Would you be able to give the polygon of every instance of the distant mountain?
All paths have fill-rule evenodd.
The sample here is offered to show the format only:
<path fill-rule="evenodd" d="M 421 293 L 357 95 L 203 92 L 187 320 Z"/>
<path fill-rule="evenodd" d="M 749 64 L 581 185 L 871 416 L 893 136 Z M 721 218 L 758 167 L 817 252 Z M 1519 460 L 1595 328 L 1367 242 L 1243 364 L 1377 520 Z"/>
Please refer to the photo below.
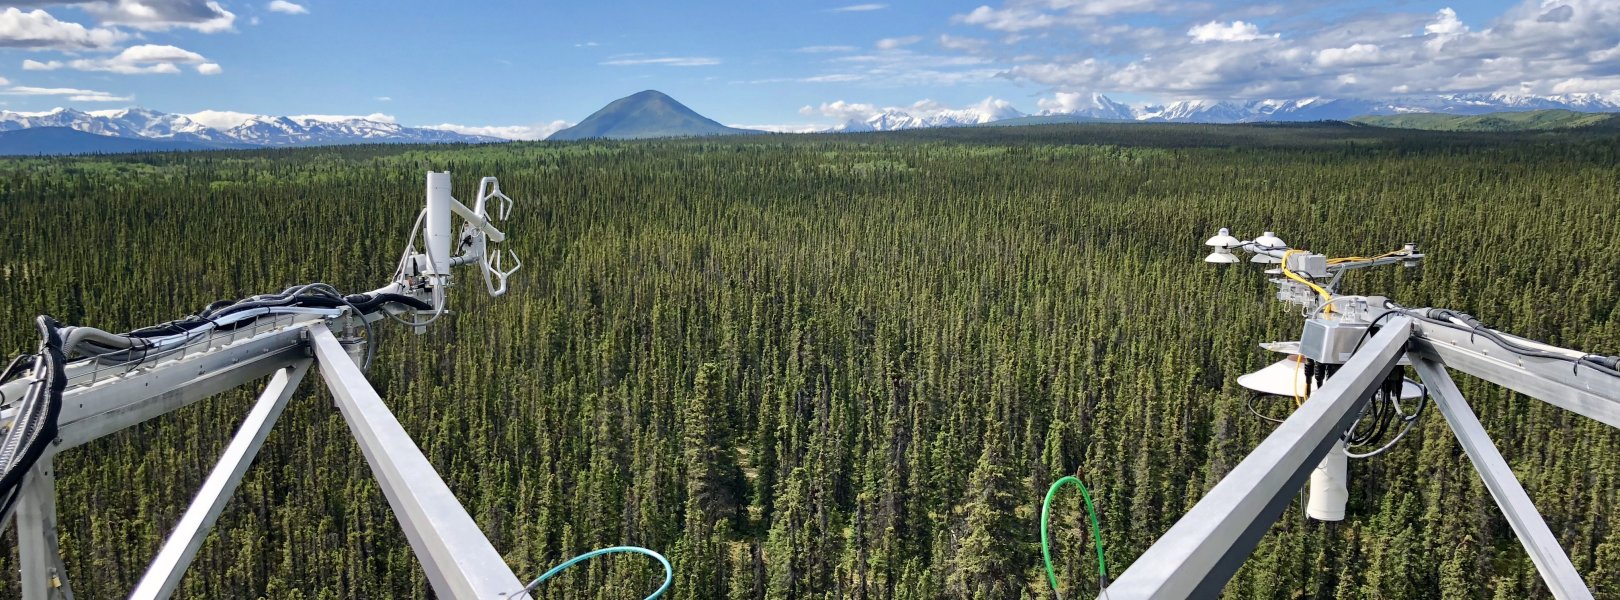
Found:
<path fill-rule="evenodd" d="M 1099 118 L 1069 114 L 1051 114 L 1049 115 L 1032 115 L 999 120 L 977 125 L 981 127 L 1000 127 L 1034 125 L 1045 125 L 1079 123 L 1112 123 L 1133 122 L 1128 119 L 1121 119 Z"/>
<path fill-rule="evenodd" d="M 1569 94 L 1557 96 L 1534 96 L 1510 94 L 1451 94 L 1445 95 L 1404 97 L 1384 100 L 1313 98 L 1280 100 L 1272 99 L 1241 101 L 1190 100 L 1161 105 L 1127 107 L 1100 95 L 1094 95 L 1090 107 L 1072 111 L 1045 111 L 1042 116 L 1065 115 L 1085 117 L 1109 117 L 1141 121 L 1207 123 L 1230 123 L 1290 121 L 1349 120 L 1359 116 L 1428 113 L 1471 115 L 1500 112 L 1560 109 L 1581 112 L 1620 112 L 1620 101 L 1595 94 Z"/>
<path fill-rule="evenodd" d="M 1431 113 L 1362 116 L 1354 118 L 1353 122 L 1381 127 L 1449 131 L 1532 131 L 1602 127 L 1620 129 L 1620 114 L 1580 112 L 1561 109 L 1547 109 L 1517 112 L 1500 112 L 1477 115 L 1454 115 Z"/>
<path fill-rule="evenodd" d="M 851 120 L 828 131 L 835 132 L 889 131 L 936 127 L 955 127 L 994 124 L 1006 126 L 1107 121 L 1112 122 L 1245 123 L 1269 122 L 1346 121 L 1368 115 L 1444 114 L 1463 115 L 1556 109 L 1586 113 L 1620 112 L 1620 102 L 1594 94 L 1573 94 L 1546 97 L 1504 94 L 1465 94 L 1410 97 L 1382 100 L 1309 98 L 1303 99 L 1269 99 L 1244 101 L 1188 100 L 1159 105 L 1129 106 L 1097 93 L 1087 96 L 1060 94 L 1062 109 L 1049 109 L 1035 115 L 1025 115 L 1004 102 L 988 100 L 967 108 L 952 110 L 922 102 L 909 109 L 891 107 L 864 119 Z"/>
<path fill-rule="evenodd" d="M 26 129 L 0 132 L 0 155 L 8 156 L 31 155 L 95 154 L 219 149 L 221 145 L 190 141 L 169 141 L 119 137 L 85 132 L 65 127 L 34 127 Z"/>
<path fill-rule="evenodd" d="M 1027 116 L 1004 101 L 987 100 L 979 104 L 962 109 L 943 109 L 925 105 L 912 107 L 921 115 L 915 115 L 904 109 L 890 108 L 862 120 L 851 120 L 830 130 L 851 133 L 857 132 L 886 131 L 940 127 L 958 127 L 980 125 Z"/>
<path fill-rule="evenodd" d="M 123 139 L 201 143 L 214 148 L 330 145 L 368 143 L 433 143 L 452 142 L 475 143 L 502 141 L 495 138 L 466 135 L 434 129 L 405 127 L 395 123 L 358 117 L 299 116 L 285 117 L 223 113 L 172 114 L 136 108 L 84 112 L 72 109 L 59 108 L 45 112 L 0 111 L 0 132 L 45 128 L 66 128 L 86 133 Z"/>
<path fill-rule="evenodd" d="M 613 139 L 632 139 L 750 134 L 764 133 L 760 131 L 728 127 L 701 115 L 665 94 L 654 90 L 647 90 L 613 101 L 575 125 L 553 133 L 547 140 L 576 140 L 600 138 Z"/>

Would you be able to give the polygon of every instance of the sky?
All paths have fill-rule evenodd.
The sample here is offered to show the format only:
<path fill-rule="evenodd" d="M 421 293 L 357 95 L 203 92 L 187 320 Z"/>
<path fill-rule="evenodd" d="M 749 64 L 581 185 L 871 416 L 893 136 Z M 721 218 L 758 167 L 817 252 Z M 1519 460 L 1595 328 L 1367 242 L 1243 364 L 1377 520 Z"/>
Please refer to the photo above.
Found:
<path fill-rule="evenodd" d="M 232 113 L 283 115 L 371 115 L 377 119 L 515 138 L 540 138 L 627 94 L 654 88 L 725 124 L 787 130 L 822 129 L 894 107 L 916 114 L 969 107 L 1029 113 L 1075 110 L 1099 93 L 1131 105 L 1194 99 L 1380 98 L 1443 93 L 1500 92 L 1540 95 L 1593 93 L 1620 100 L 1620 0 L 1318 0 L 1310 3 L 1152 0 L 630 1 L 565 2 L 286 0 L 0 1 L 0 110 L 41 111 L 63 106 L 87 110 L 135 107 L 228 120 Z"/>

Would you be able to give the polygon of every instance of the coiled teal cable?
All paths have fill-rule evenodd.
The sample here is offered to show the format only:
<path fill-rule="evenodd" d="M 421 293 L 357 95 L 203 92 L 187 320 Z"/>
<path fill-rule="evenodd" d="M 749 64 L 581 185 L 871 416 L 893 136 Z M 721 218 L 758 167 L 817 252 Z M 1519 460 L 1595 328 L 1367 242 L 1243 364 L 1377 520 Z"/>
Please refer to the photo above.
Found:
<path fill-rule="evenodd" d="M 1061 486 L 1067 483 L 1073 483 L 1081 492 L 1085 507 L 1089 515 L 1098 560 L 1099 582 L 1100 592 L 1105 593 L 1107 582 L 1106 563 L 1100 531 L 1100 525 L 1094 505 L 1088 489 L 1079 479 L 1073 476 L 1066 476 L 1056 481 L 1050 488 L 1043 503 L 1041 515 L 1041 547 L 1046 571 L 1051 585 L 1055 593 L 1060 593 L 1051 557 L 1048 527 L 1051 504 Z"/>
<path fill-rule="evenodd" d="M 644 548 L 632 546 L 616 546 L 592 551 L 575 557 L 547 571 L 524 587 L 516 596 L 527 594 L 535 589 L 542 583 L 558 574 L 569 567 L 594 557 L 608 554 L 621 553 L 633 553 L 646 555 L 658 561 L 662 566 L 666 574 L 663 584 L 653 593 L 645 598 L 648 600 L 653 600 L 660 597 L 671 587 L 673 580 L 673 570 L 671 565 L 665 557 L 657 552 Z"/>

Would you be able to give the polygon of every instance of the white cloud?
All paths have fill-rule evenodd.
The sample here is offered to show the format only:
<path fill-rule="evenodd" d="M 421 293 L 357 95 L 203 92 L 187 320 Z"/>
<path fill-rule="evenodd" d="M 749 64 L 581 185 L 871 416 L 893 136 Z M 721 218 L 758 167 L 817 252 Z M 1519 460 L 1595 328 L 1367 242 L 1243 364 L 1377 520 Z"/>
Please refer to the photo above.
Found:
<path fill-rule="evenodd" d="M 1195 26 L 1188 30 L 1187 35 L 1191 37 L 1194 43 L 1217 42 L 1241 42 L 1280 37 L 1279 34 L 1263 35 L 1255 24 L 1238 20 L 1228 23 L 1222 23 L 1218 21 L 1212 21 Z"/>
<path fill-rule="evenodd" d="M 833 9 L 830 12 L 865 12 L 881 10 L 888 8 L 888 4 L 874 3 L 865 3 L 845 6 Z"/>
<path fill-rule="evenodd" d="M 988 6 L 980 6 L 967 14 L 953 17 L 954 22 L 982 26 L 988 29 L 1005 32 L 1018 32 L 1026 30 L 1053 27 L 1065 21 L 1054 15 L 1036 10 L 1021 8 L 995 9 Z"/>
<path fill-rule="evenodd" d="M 894 106 L 882 107 L 868 103 L 854 103 L 841 100 L 822 103 L 817 106 L 807 105 L 798 110 L 800 115 L 827 117 L 838 123 L 853 121 L 864 121 L 878 115 L 902 113 L 908 116 L 927 120 L 944 118 L 956 123 L 982 123 L 1023 115 L 1007 100 L 988 97 L 979 102 L 962 108 L 954 108 L 930 99 L 919 100 L 907 106 Z"/>
<path fill-rule="evenodd" d="M 1461 22 L 1453 8 L 1446 7 L 1436 13 L 1434 21 L 1424 26 L 1424 33 L 1431 38 L 1426 42 L 1426 46 L 1432 50 L 1441 50 L 1446 43 L 1468 33 L 1469 29 L 1467 25 Z"/>
<path fill-rule="evenodd" d="M 717 65 L 721 63 L 718 59 L 703 57 L 671 57 L 649 58 L 633 58 L 627 57 L 605 61 L 600 64 L 612 66 L 635 66 L 654 65 L 684 67 L 707 66 Z"/>
<path fill-rule="evenodd" d="M 983 50 L 988 46 L 989 42 L 983 39 L 942 34 L 939 39 L 939 44 L 943 49 L 970 52 L 978 52 Z"/>
<path fill-rule="evenodd" d="M 818 116 L 830 117 L 835 120 L 841 122 L 852 120 L 863 120 L 884 111 L 875 105 L 863 103 L 852 103 L 842 100 L 838 100 L 833 102 L 820 104 L 819 107 L 807 105 L 798 110 L 799 114 L 806 116 Z"/>
<path fill-rule="evenodd" d="M 165 31 L 178 28 L 189 29 L 205 33 L 214 33 L 234 30 L 235 14 L 223 8 L 219 2 L 211 0 L 99 0 L 86 2 L 62 2 L 81 5 L 85 11 L 96 17 L 105 25 L 119 25 L 141 30 L 154 31 Z"/>
<path fill-rule="evenodd" d="M 905 37 L 884 38 L 879 40 L 875 43 L 875 47 L 882 50 L 892 50 L 901 48 L 919 42 L 922 38 L 919 36 L 903 36 Z"/>
<path fill-rule="evenodd" d="M 1100 94 L 1096 94 L 1076 92 L 1056 92 L 1052 98 L 1040 98 L 1037 103 L 1043 114 L 1067 114 L 1092 109 L 1107 108 L 1102 105 Z"/>
<path fill-rule="evenodd" d="M 390 96 L 378 96 L 373 99 L 382 102 L 389 102 L 393 100 Z"/>
<path fill-rule="evenodd" d="M 13 86 L 0 91 L 0 95 L 37 96 L 65 96 L 67 100 L 79 102 L 127 102 L 133 100 L 133 96 L 117 96 L 107 92 L 92 90 L 72 88 L 50 88 L 27 86 Z"/>
<path fill-rule="evenodd" d="M 1454 9 L 1447 7 L 1437 11 L 1435 21 L 1425 26 L 1425 33 L 1437 35 L 1457 35 L 1468 32 L 1469 28 L 1460 21 Z"/>
<path fill-rule="evenodd" d="M 267 5 L 267 9 L 273 12 L 277 12 L 291 15 L 308 14 L 308 10 L 305 6 L 285 0 L 273 0 Z"/>
<path fill-rule="evenodd" d="M 450 124 L 428 125 L 423 128 L 448 131 L 465 135 L 475 135 L 493 137 L 512 140 L 543 140 L 558 131 L 574 124 L 560 119 L 548 123 L 529 125 L 499 126 L 473 126 Z"/>
<path fill-rule="evenodd" d="M 218 74 L 223 70 L 218 64 L 209 62 L 200 54 L 170 45 L 144 44 L 130 47 L 109 58 L 89 59 L 77 59 L 68 62 L 64 65 L 75 70 L 129 74 L 176 74 L 181 72 L 179 65 L 183 64 L 196 65 L 197 72 L 206 75 Z M 42 65 L 62 66 L 54 62 L 34 65 L 36 71 Z M 24 68 L 29 70 L 29 65 L 25 63 Z"/>
<path fill-rule="evenodd" d="M 59 69 L 64 66 L 64 63 L 52 60 L 43 62 L 30 59 L 25 59 L 22 63 L 22 69 L 30 71 L 47 71 Z"/>
<path fill-rule="evenodd" d="M 1383 60 L 1383 56 L 1378 45 L 1358 43 L 1344 48 L 1326 48 L 1317 52 L 1315 62 L 1319 65 L 1325 67 L 1358 66 L 1377 64 Z"/>
<path fill-rule="evenodd" d="M 77 23 L 60 21 L 45 11 L 36 9 L 25 13 L 14 6 L 0 12 L 0 47 L 71 50 L 92 50 L 109 48 L 128 38 L 126 34 L 112 29 L 102 28 L 88 28 Z"/>
<path fill-rule="evenodd" d="M 728 124 L 727 126 L 736 128 L 777 133 L 813 133 L 826 131 L 829 127 L 825 124 L 803 123 L 794 124 Z"/>
<path fill-rule="evenodd" d="M 842 45 L 818 45 L 816 46 L 810 46 L 800 47 L 794 51 L 804 53 L 832 53 L 851 52 L 859 49 L 854 46 Z"/>
<path fill-rule="evenodd" d="M 1344 12 L 1346 2 L 1290 6 L 1281 20 L 1256 22 L 1249 19 L 1266 18 L 1262 7 L 1228 11 L 1212 5 L 1178 4 L 1175 15 L 1189 24 L 1182 35 L 1170 35 L 1131 15 L 1127 0 L 1104 5 L 1081 0 L 1008 0 L 955 17 L 955 22 L 1002 35 L 985 50 L 945 49 L 992 60 L 1000 77 L 1050 86 L 1056 91 L 1131 94 L 1164 102 L 1185 99 L 1301 99 L 1315 97 L 1381 99 L 1397 96 L 1480 92 L 1543 95 L 1583 92 L 1620 96 L 1620 86 L 1603 88 L 1620 77 L 1620 3 L 1613 0 L 1518 0 L 1497 15 L 1464 22 L 1455 9 L 1413 13 L 1395 8 Z M 1116 17 L 1100 14 L 1118 8 Z"/>

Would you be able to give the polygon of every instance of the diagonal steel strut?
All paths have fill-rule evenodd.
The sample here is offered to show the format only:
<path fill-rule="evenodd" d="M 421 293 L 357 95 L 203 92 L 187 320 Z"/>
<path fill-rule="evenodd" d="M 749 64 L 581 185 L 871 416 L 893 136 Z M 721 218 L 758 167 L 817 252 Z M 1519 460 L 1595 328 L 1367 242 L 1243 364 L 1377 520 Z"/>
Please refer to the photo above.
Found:
<path fill-rule="evenodd" d="M 1146 551 L 1099 597 L 1105 600 L 1215 598 L 1287 506 L 1320 461 L 1360 413 L 1372 391 L 1381 384 L 1400 359 L 1412 327 L 1408 317 L 1394 317 L 1356 352 L 1352 358 L 1331 378 Z"/>
<path fill-rule="evenodd" d="M 509 597 L 524 587 L 482 532 L 363 375 L 330 330 L 324 327 L 313 327 L 311 339 L 320 371 L 407 537 L 436 594 L 442 598 L 495 600 Z"/>
<path fill-rule="evenodd" d="M 1589 600 L 1594 597 L 1538 511 L 1442 364 L 1428 358 L 1420 358 L 1413 363 L 1433 397 L 1437 407 L 1447 421 L 1499 507 L 1555 597 L 1561 600 Z"/>

